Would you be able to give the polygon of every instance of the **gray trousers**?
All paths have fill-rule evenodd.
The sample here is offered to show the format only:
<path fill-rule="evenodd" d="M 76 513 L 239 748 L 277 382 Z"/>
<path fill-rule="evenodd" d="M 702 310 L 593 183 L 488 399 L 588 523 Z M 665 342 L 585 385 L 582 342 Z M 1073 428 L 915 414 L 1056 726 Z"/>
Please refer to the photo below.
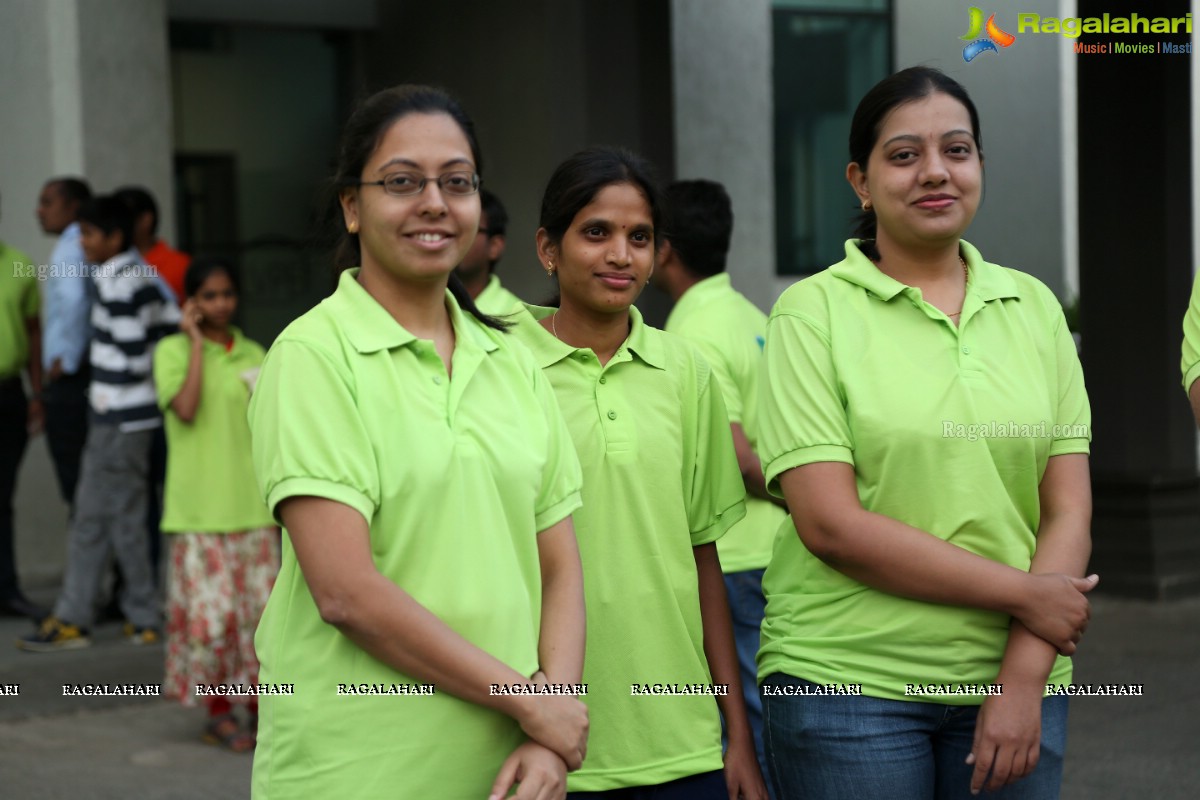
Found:
<path fill-rule="evenodd" d="M 54 611 L 55 616 L 66 622 L 85 627 L 92 625 L 97 593 L 107 565 L 110 545 L 121 568 L 124 584 L 120 600 L 121 609 L 128 621 L 139 627 L 159 627 L 160 623 L 146 538 L 147 490 L 150 446 L 154 431 L 121 432 L 116 425 L 92 423 L 87 433 L 69 533 L 64 584 Z"/>

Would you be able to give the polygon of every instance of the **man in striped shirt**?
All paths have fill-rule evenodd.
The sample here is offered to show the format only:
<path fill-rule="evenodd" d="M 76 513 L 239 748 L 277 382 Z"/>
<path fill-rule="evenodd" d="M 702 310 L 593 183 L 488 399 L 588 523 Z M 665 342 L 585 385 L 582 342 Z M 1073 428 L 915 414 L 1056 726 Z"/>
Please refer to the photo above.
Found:
<path fill-rule="evenodd" d="M 152 378 L 153 349 L 158 340 L 178 330 L 179 309 L 162 294 L 155 274 L 133 246 L 133 217 L 126 204 L 112 196 L 95 197 L 79 214 L 82 247 L 89 263 L 97 264 L 93 277 L 97 297 L 92 310 L 90 421 L 69 536 L 66 575 L 54 612 L 36 632 L 17 641 L 18 647 L 35 653 L 90 645 L 88 630 L 94 615 L 93 606 L 111 545 L 126 583 L 119 603 L 126 618 L 125 634 L 133 643 L 157 642 L 159 619 L 152 572 L 145 537 L 149 448 L 154 430 L 161 425 Z"/>

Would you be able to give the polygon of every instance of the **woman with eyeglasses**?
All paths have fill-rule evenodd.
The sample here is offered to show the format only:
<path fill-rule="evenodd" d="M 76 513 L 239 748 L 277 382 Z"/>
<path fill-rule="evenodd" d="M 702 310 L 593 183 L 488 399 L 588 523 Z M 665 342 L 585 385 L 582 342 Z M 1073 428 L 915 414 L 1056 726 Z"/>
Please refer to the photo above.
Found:
<path fill-rule="evenodd" d="M 428 87 L 400 86 L 372 96 L 352 115 L 344 130 L 335 180 L 347 264 L 333 295 L 285 329 L 266 357 L 250 410 L 256 473 L 269 507 L 286 529 L 282 568 L 256 636 L 263 685 L 294 685 L 294 694 L 263 696 L 253 781 L 255 798 L 402 797 L 473 800 L 504 797 L 515 781 L 519 798 L 562 798 L 566 772 L 583 761 L 587 730 L 586 708 L 567 691 L 579 684 L 583 657 L 584 617 L 580 565 L 569 514 L 580 504 L 581 471 L 549 385 L 524 348 L 514 345 L 498 322 L 481 314 L 450 274 L 474 239 L 479 223 L 480 151 L 469 119 L 450 96 Z"/>
<path fill-rule="evenodd" d="M 633 303 L 651 277 L 661 233 L 660 193 L 644 160 L 628 151 L 599 147 L 580 152 L 560 164 L 550 178 L 542 202 L 536 249 L 545 271 L 556 279 L 562 297 L 558 309 L 527 306 L 516 317 L 516 333 L 529 347 L 556 391 L 584 470 L 584 505 L 575 515 L 584 573 L 588 615 L 588 644 L 584 671 L 591 722 L 589 756 L 568 781 L 572 800 L 767 800 L 742 695 L 725 586 L 715 542 L 744 515 L 744 489 L 721 393 L 710 368 L 690 343 L 645 324 Z M 722 753 L 720 715 L 725 715 L 730 747 Z"/>
<path fill-rule="evenodd" d="M 1066 739 L 1067 699 L 1046 687 L 1071 682 L 1071 655 L 1087 627 L 1094 576 L 1084 577 L 1090 551 L 1089 408 L 1080 362 L 1060 304 L 1047 287 L 1029 275 L 988 262 L 963 237 L 980 204 L 984 177 L 979 114 L 963 86 L 937 70 L 917 66 L 883 79 L 863 97 L 851 122 L 847 178 L 863 207 L 857 238 L 845 242 L 845 260 L 783 292 L 768 321 L 761 403 L 761 453 L 769 489 L 787 500 L 794 529 L 781 531 L 763 581 L 767 603 L 758 658 L 768 765 L 780 800 L 878 797 L 951 800 L 989 791 L 994 797 L 1048 800 L 1058 796 Z"/>

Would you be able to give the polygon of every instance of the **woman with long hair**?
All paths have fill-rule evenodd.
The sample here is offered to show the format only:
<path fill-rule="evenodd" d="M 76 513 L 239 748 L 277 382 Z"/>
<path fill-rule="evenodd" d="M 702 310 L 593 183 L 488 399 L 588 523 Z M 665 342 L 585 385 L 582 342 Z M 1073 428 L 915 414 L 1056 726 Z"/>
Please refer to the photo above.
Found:
<path fill-rule="evenodd" d="M 720 391 L 708 365 L 689 342 L 646 325 L 633 304 L 652 274 L 661 226 L 660 194 L 644 160 L 626 151 L 600 147 L 578 152 L 555 169 L 543 197 L 536 249 L 545 271 L 557 280 L 561 298 L 557 308 L 528 307 L 517 317 L 516 334 L 530 348 L 554 388 L 584 469 L 584 504 L 574 517 L 581 551 L 588 612 L 588 643 L 584 674 L 592 725 L 588 759 L 569 779 L 570 797 L 682 800 L 766 799 L 741 693 L 730 617 L 715 541 L 744 515 L 744 488 Z M 729 749 L 722 755 L 721 713 L 728 727 Z"/>
<path fill-rule="evenodd" d="M 1047 685 L 1070 682 L 1070 656 L 1088 624 L 1088 593 L 1098 579 L 1082 577 L 1090 554 L 1089 408 L 1079 361 L 1058 300 L 1043 284 L 1026 274 L 987 262 L 962 236 L 978 211 L 984 181 L 979 115 L 963 87 L 937 70 L 918 66 L 886 78 L 864 96 L 852 120 L 847 177 L 864 210 L 858 237 L 845 242 L 845 260 L 785 291 L 767 323 L 760 443 L 767 484 L 786 499 L 794 529 L 779 535 L 763 581 L 767 604 L 758 659 L 769 767 L 780 798 L 963 798 L 987 788 L 1003 797 L 1056 798 L 1066 737 L 1066 698 L 1047 692 Z"/>
<path fill-rule="evenodd" d="M 196 704 L 201 686 L 208 715 L 204 739 L 239 753 L 253 749 L 258 707 L 256 695 L 241 693 L 241 688 L 257 685 L 258 664 L 253 645 L 254 634 L 279 566 L 278 531 L 255 485 L 250 436 L 246 415 L 254 378 L 264 358 L 264 349 L 232 324 L 238 297 L 237 272 L 226 259 L 196 258 L 185 272 L 181 332 L 163 339 L 154 352 L 154 377 L 169 446 L 161 527 L 171 540 L 166 629 L 165 693 L 188 705 Z M 233 705 L 245 705 L 247 718 L 237 720 Z"/>
<path fill-rule="evenodd" d="M 520 798 L 561 798 L 567 769 L 578 767 L 586 750 L 587 716 L 583 703 L 569 694 L 522 691 L 521 687 L 578 685 L 583 658 L 584 616 L 579 560 L 569 514 L 579 505 L 580 470 L 549 385 L 524 350 L 478 309 L 450 274 L 475 238 L 480 216 L 478 189 L 482 163 L 473 127 L 459 105 L 443 91 L 402 85 L 372 96 L 352 115 L 344 131 L 335 181 L 347 248 L 359 266 L 343 271 L 334 294 L 285 329 L 267 355 L 250 410 L 256 469 L 267 504 L 286 529 L 283 565 L 256 638 L 264 683 L 294 684 L 294 694 L 263 697 L 254 773 L 254 797 L 420 797 L 471 800 L 505 796 L 515 780 Z"/>

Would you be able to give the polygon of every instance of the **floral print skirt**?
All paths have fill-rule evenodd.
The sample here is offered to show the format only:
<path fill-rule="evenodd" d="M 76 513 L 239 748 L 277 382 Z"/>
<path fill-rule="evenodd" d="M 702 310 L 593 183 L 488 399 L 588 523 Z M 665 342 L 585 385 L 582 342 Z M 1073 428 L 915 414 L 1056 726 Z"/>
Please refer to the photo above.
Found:
<path fill-rule="evenodd" d="M 253 646 L 254 634 L 280 566 L 280 536 L 277 528 L 269 527 L 241 532 L 227 533 L 169 533 L 171 545 L 167 609 L 164 695 L 180 700 L 185 706 L 198 705 L 196 684 L 254 685 L 257 681 L 259 665 Z M 240 699 L 230 695 L 232 703 Z"/>

